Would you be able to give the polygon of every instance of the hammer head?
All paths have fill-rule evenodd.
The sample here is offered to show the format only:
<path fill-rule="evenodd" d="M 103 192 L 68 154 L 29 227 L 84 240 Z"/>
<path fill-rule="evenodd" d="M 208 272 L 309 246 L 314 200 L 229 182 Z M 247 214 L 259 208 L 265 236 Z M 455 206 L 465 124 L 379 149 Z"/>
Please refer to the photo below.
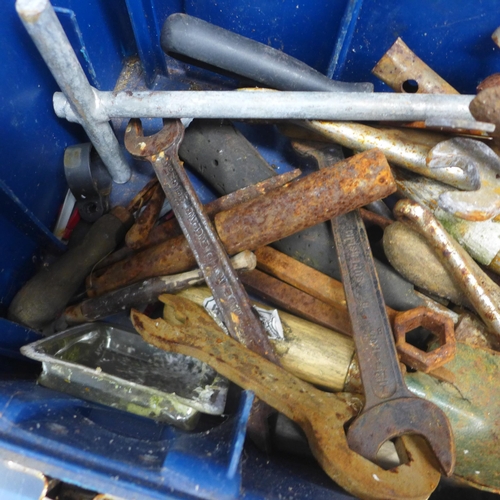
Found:
<path fill-rule="evenodd" d="M 174 147 L 178 148 L 184 136 L 184 128 L 180 120 L 163 120 L 163 128 L 158 132 L 150 136 L 144 136 L 142 124 L 140 119 L 131 119 L 125 131 L 124 143 L 127 150 L 134 158 L 142 160 L 148 160 L 157 155 L 164 150 L 168 148 Z"/>
<path fill-rule="evenodd" d="M 442 471 L 447 477 L 453 473 L 455 462 L 455 445 L 451 427 L 447 417 L 436 405 L 426 400 L 415 397 L 404 397 L 384 402 L 361 413 L 348 429 L 347 436 L 349 447 L 367 459 L 374 461 L 378 451 L 383 443 L 390 439 L 407 434 L 417 434 L 425 438 L 437 459 Z"/>

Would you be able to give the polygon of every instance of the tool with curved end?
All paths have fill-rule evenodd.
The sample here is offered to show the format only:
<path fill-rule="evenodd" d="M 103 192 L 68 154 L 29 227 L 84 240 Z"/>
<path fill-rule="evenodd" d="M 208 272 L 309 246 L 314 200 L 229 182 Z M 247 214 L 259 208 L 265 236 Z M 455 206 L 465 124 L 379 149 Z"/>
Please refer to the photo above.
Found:
<path fill-rule="evenodd" d="M 431 150 L 427 157 L 427 162 L 430 168 L 434 167 L 455 169 L 465 172 L 475 164 L 480 180 L 480 187 L 476 192 L 448 191 L 439 196 L 439 206 L 444 210 L 460 218 L 472 221 L 484 221 L 500 214 L 500 158 L 489 146 L 480 141 L 468 138 L 456 137 L 440 143 Z"/>
<path fill-rule="evenodd" d="M 450 272 L 458 285 L 464 292 L 478 313 L 486 324 L 496 335 L 500 336 L 500 289 L 480 268 L 467 253 L 446 231 L 429 209 L 411 200 L 400 200 L 394 208 L 394 213 L 397 219 L 407 224 L 429 241 L 440 259 Z"/>
<path fill-rule="evenodd" d="M 402 130 L 394 128 L 369 126 L 361 123 L 341 122 L 311 120 L 297 123 L 310 130 L 317 132 L 322 136 L 339 144 L 357 151 L 363 151 L 378 147 L 386 156 L 388 161 L 398 166 L 462 190 L 477 190 L 480 186 L 477 159 L 471 158 L 466 162 L 457 159 L 456 153 L 461 152 L 443 135 L 426 131 L 412 130 Z M 432 154 L 432 150 L 444 142 L 446 146 L 447 152 L 445 159 L 441 161 L 436 153 Z"/>
<path fill-rule="evenodd" d="M 151 319 L 134 310 L 130 313 L 133 325 L 146 341 L 160 348 L 193 356 L 204 361 L 223 375 L 242 387 L 254 391 L 257 396 L 299 424 L 305 432 L 314 455 L 327 474 L 342 487 L 357 497 L 372 500 L 427 499 L 439 482 L 439 474 L 432 456 L 428 451 L 424 441 L 417 437 L 403 437 L 403 443 L 412 460 L 392 470 L 385 470 L 363 458 L 348 447 L 343 425 L 356 413 L 349 404 L 347 395 L 327 393 L 318 390 L 242 346 L 214 327 L 213 321 L 201 307 L 180 297 L 162 295 L 161 299 L 172 306 L 175 315 L 167 322 L 161 319 Z M 187 308 L 194 314 L 186 314 Z"/>
<path fill-rule="evenodd" d="M 365 395 L 365 404 L 361 413 L 349 427 L 347 436 L 350 447 L 370 460 L 375 460 L 378 450 L 384 442 L 395 437 L 410 433 L 424 436 L 433 450 L 444 473 L 451 476 L 455 461 L 454 439 L 449 421 L 441 409 L 429 402 L 414 396 L 406 387 L 399 364 L 395 344 L 363 223 L 358 212 L 354 211 L 331 220 L 342 273 L 342 278 Z"/>

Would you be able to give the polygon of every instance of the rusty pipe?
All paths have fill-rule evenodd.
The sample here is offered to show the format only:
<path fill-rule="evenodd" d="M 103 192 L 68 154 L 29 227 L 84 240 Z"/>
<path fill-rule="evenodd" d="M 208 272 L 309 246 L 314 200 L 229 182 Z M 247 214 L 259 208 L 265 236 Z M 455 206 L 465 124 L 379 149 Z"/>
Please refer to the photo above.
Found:
<path fill-rule="evenodd" d="M 219 235 L 224 243 L 233 252 L 263 246 L 326 220 L 364 205 L 371 201 L 382 198 L 393 192 L 391 171 L 384 156 L 379 150 L 371 150 L 357 155 L 336 164 L 336 168 L 321 170 L 271 193 L 265 197 L 250 201 L 233 209 L 219 213 L 215 218 L 215 225 Z M 257 247 L 255 237 L 247 228 L 257 227 L 259 232 Z"/>
<path fill-rule="evenodd" d="M 266 194 L 267 193 L 299 177 L 302 173 L 300 169 L 293 169 L 295 170 L 278 175 L 238 190 L 216 199 L 204 205 L 204 209 L 207 215 L 211 220 L 219 212 L 230 209 L 237 205 Z M 154 227 L 143 247 L 154 245 L 183 233 L 176 219 L 171 219 Z"/>
<path fill-rule="evenodd" d="M 395 185 L 390 168 L 383 154 L 376 149 L 354 156 L 337 164 L 338 168 L 321 170 L 272 191 L 266 195 L 247 202 L 232 209 L 221 212 L 215 217 L 215 227 L 227 252 L 232 255 L 243 250 L 252 250 L 329 219 L 341 213 L 345 213 L 373 201 L 387 196 L 395 191 Z M 144 250 L 126 260 L 116 263 L 99 276 L 92 276 L 87 280 L 89 296 L 95 296 L 140 280 L 155 276 L 181 272 L 195 266 L 195 260 L 184 237 L 181 236 Z"/>

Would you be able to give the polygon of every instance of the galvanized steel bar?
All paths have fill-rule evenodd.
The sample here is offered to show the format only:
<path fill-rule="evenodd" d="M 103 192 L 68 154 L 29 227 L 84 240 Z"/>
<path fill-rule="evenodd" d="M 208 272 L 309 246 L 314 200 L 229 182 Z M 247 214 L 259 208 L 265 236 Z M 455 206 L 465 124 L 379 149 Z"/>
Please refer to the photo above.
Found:
<path fill-rule="evenodd" d="M 16 9 L 24 25 L 62 91 L 76 122 L 81 124 L 102 159 L 114 181 L 121 184 L 127 182 L 131 174 L 130 168 L 127 163 L 109 123 L 109 119 L 103 119 L 101 115 L 97 117 L 99 101 L 95 94 L 96 90 L 90 85 L 49 0 L 16 0 Z"/>
<path fill-rule="evenodd" d="M 287 119 L 348 120 L 377 121 L 413 121 L 439 117 L 453 119 L 474 120 L 468 108 L 474 96 L 466 95 L 401 94 L 389 93 L 345 93 L 321 92 L 285 92 L 264 90 L 246 91 L 163 91 L 109 92 L 95 91 L 96 101 L 104 121 L 113 118 L 162 118 L 249 119 L 270 119 L 274 120 Z M 53 101 L 57 116 L 73 121 L 79 120 L 63 93 L 55 93 Z"/>

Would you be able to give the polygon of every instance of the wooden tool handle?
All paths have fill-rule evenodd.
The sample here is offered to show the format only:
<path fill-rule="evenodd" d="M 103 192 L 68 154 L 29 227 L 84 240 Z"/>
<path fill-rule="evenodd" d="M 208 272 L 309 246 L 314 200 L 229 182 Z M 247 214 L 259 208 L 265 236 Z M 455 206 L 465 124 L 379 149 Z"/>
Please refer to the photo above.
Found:
<path fill-rule="evenodd" d="M 282 367 L 300 378 L 307 381 L 334 391 L 344 391 L 345 380 L 354 354 L 354 345 L 352 339 L 344 335 L 289 314 L 280 310 L 279 314 L 283 327 L 285 340 L 271 340 Z M 205 299 L 211 296 L 210 290 L 206 287 L 192 287 L 177 294 L 201 305 Z M 273 309 L 268 306 L 253 302 L 254 304 L 267 309 Z"/>

